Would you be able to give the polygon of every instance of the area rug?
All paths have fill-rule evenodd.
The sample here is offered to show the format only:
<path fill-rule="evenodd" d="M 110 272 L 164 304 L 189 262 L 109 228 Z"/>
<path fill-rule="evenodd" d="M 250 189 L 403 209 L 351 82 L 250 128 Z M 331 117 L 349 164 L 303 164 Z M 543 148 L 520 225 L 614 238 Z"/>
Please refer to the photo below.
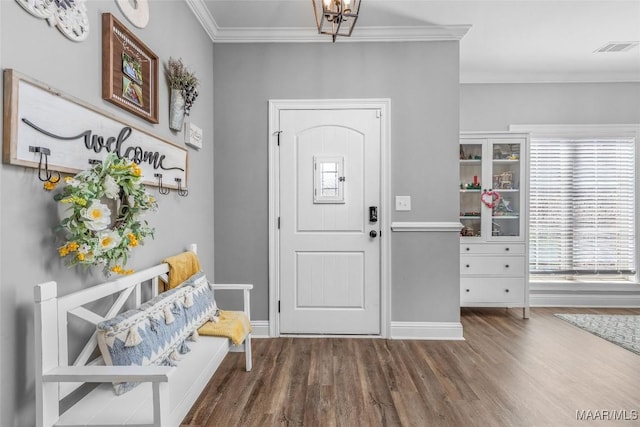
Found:
<path fill-rule="evenodd" d="M 640 355 L 640 315 L 605 315 L 583 314 L 554 314 L 559 318 L 566 321 L 587 331 L 633 352 Z"/>

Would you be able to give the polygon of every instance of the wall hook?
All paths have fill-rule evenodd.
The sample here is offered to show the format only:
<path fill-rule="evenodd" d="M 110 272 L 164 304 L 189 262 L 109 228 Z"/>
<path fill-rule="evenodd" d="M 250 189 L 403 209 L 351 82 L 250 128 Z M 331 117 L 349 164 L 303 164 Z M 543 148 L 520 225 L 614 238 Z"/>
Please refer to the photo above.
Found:
<path fill-rule="evenodd" d="M 39 153 L 40 155 L 38 169 L 38 178 L 43 182 L 47 182 L 56 183 L 60 181 L 60 173 L 55 170 L 55 179 L 52 172 L 48 167 L 48 157 L 50 154 L 50 149 L 43 147 L 39 147 L 29 146 L 29 152 Z M 44 160 L 44 170 L 43 167 L 43 158 Z"/>
<path fill-rule="evenodd" d="M 175 178 L 175 182 L 176 181 L 178 186 L 178 190 L 177 190 L 179 195 L 185 197 L 188 195 L 188 189 L 185 188 L 181 186 L 181 178 Z"/>
<path fill-rule="evenodd" d="M 169 188 L 163 187 L 162 180 L 162 174 L 157 173 L 153 175 L 158 179 L 158 192 L 163 195 L 165 195 L 169 194 L 170 190 Z"/>

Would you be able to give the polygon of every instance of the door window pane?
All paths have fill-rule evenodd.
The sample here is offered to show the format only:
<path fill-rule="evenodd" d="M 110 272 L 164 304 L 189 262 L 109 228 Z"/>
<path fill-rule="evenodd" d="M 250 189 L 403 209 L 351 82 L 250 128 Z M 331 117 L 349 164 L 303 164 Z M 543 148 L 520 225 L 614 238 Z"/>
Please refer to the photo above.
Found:
<path fill-rule="evenodd" d="M 345 178 L 343 174 L 344 166 L 344 157 L 338 156 L 332 156 L 328 157 L 324 156 L 315 156 L 314 161 L 314 203 L 344 203 L 344 186 Z"/>

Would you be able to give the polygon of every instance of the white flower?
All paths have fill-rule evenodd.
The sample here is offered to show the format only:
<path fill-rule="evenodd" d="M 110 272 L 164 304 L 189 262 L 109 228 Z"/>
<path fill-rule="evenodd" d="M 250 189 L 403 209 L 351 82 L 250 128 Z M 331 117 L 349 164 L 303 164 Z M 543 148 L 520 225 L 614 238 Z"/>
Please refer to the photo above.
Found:
<path fill-rule="evenodd" d="M 115 180 L 111 175 L 107 175 L 105 178 L 103 183 L 104 187 L 104 193 L 107 198 L 112 199 L 117 199 L 120 189 L 119 185 L 117 184 Z"/>
<path fill-rule="evenodd" d="M 78 248 L 78 253 L 81 253 L 85 255 L 89 253 L 91 249 L 91 247 L 87 244 L 81 244 Z"/>
<path fill-rule="evenodd" d="M 110 250 L 115 247 L 120 243 L 121 239 L 117 231 L 111 230 L 106 230 L 108 231 L 103 231 L 98 234 L 98 238 L 99 246 L 101 252 Z"/>
<path fill-rule="evenodd" d="M 67 185 L 71 186 L 78 187 L 81 185 L 81 181 L 73 177 L 66 177 L 65 180 L 64 180 Z"/>
<path fill-rule="evenodd" d="M 145 218 L 146 214 L 143 210 L 139 210 L 136 212 L 132 213 L 132 218 L 136 221 L 138 222 Z"/>
<path fill-rule="evenodd" d="M 81 216 L 86 219 L 85 224 L 88 230 L 97 231 L 103 230 L 109 226 L 111 221 L 111 212 L 108 206 L 104 205 L 95 199 L 90 206 L 81 210 Z"/>

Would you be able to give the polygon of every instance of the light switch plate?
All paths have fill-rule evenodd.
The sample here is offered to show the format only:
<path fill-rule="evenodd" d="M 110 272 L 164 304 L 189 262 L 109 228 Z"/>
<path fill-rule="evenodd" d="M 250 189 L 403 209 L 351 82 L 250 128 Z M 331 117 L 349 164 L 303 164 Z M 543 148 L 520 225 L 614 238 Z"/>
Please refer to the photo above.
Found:
<path fill-rule="evenodd" d="M 411 196 L 397 196 L 395 197 L 396 203 L 396 211 L 410 211 L 411 209 Z"/>
<path fill-rule="evenodd" d="M 185 143 L 190 146 L 198 149 L 202 148 L 203 130 L 197 126 L 190 122 L 187 122 L 185 128 Z"/>

